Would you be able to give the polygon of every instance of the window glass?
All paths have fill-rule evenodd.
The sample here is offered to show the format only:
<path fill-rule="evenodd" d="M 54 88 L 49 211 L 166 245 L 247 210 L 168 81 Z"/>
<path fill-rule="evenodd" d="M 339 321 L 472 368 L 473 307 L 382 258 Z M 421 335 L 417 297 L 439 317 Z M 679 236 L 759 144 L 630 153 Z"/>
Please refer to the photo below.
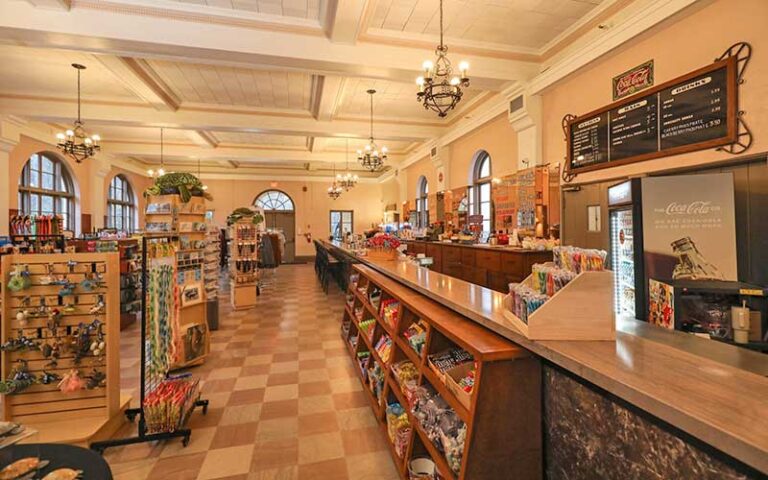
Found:
<path fill-rule="evenodd" d="M 294 205 L 290 197 L 284 193 L 276 190 L 271 190 L 264 192 L 258 196 L 254 203 L 256 207 L 266 210 L 293 211 L 294 209 Z"/>
<path fill-rule="evenodd" d="M 108 198 L 108 206 L 107 227 L 123 231 L 131 232 L 135 230 L 135 226 L 136 204 L 132 189 L 127 179 L 122 175 L 116 175 L 110 183 Z"/>
<path fill-rule="evenodd" d="M 347 233 L 353 233 L 353 211 L 345 210 L 344 211 L 338 210 L 330 210 L 330 230 L 332 237 L 336 240 L 342 240 Z"/>
<path fill-rule="evenodd" d="M 23 168 L 19 184 L 19 210 L 22 215 L 62 215 L 64 229 L 74 230 L 73 220 L 69 214 L 73 210 L 74 196 L 73 184 L 67 170 L 58 158 L 44 153 L 32 154 Z"/>
<path fill-rule="evenodd" d="M 469 199 L 469 208 L 470 214 L 483 215 L 482 229 L 486 232 L 490 232 L 493 224 L 492 219 L 493 211 L 491 197 L 491 175 L 492 173 L 490 156 L 485 152 L 480 152 L 476 157 L 475 163 L 473 167 L 473 184 L 469 189 L 468 195 Z"/>

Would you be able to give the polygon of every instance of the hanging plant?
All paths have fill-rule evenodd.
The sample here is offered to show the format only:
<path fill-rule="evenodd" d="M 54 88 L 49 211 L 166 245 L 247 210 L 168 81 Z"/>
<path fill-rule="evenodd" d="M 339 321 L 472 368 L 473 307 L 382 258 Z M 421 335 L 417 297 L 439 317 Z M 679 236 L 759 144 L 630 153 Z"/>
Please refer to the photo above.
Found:
<path fill-rule="evenodd" d="M 155 179 L 155 183 L 144 191 L 144 197 L 152 196 L 174 194 L 178 194 L 183 203 L 187 203 L 193 196 L 198 197 L 203 197 L 209 200 L 213 200 L 213 197 L 203 189 L 203 185 L 197 177 L 188 173 L 178 172 L 180 173 L 169 173 L 161 176 Z"/>

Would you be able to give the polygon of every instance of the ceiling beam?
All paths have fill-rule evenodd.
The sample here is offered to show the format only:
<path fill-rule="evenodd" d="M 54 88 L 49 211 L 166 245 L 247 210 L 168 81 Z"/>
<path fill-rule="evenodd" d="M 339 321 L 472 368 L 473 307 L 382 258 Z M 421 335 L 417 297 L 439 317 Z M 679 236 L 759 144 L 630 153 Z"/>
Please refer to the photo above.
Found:
<path fill-rule="evenodd" d="M 107 55 L 94 55 L 95 59 L 108 69 L 123 85 L 140 98 L 153 106 L 156 110 L 174 111 L 179 108 L 181 101 L 168 85 L 162 80 L 146 61 L 139 59 Z"/>
<path fill-rule="evenodd" d="M 365 120 L 343 120 L 323 121 L 314 119 L 309 115 L 277 115 L 246 110 L 234 110 L 203 108 L 180 108 L 176 111 L 158 111 L 144 104 L 88 101 L 83 103 L 83 120 L 91 126 L 105 125 L 172 128 L 201 131 L 232 131 L 304 136 L 365 138 L 369 137 L 369 123 Z M 20 116 L 50 123 L 60 122 L 66 124 L 72 121 L 72 107 L 74 100 L 70 98 L 34 97 L 11 95 L 0 95 L 0 113 Z M 420 141 L 438 136 L 442 128 L 436 124 L 423 124 L 415 122 L 393 122 L 379 121 L 376 125 L 376 139 L 389 140 Z"/>
<path fill-rule="evenodd" d="M 329 14 L 326 26 L 326 33 L 331 42 L 338 43 L 352 44 L 356 43 L 358 36 L 362 29 L 366 10 L 367 11 L 369 0 L 330 0 L 329 5 Z"/>
<path fill-rule="evenodd" d="M 209 132 L 200 130 L 189 130 L 185 132 L 188 138 L 195 144 L 204 148 L 216 148 L 219 144 L 219 142 L 213 134 Z"/>
<path fill-rule="evenodd" d="M 313 86 L 312 109 L 312 113 L 315 118 L 321 121 L 330 121 L 336 113 L 342 101 L 346 79 L 339 76 L 315 76 L 318 80 Z"/>
<path fill-rule="evenodd" d="M 291 148 L 275 146 L 257 146 L 239 147 L 220 146 L 214 149 L 188 144 L 179 144 L 165 143 L 164 148 L 164 156 L 166 160 L 198 158 L 202 160 L 221 161 L 235 161 L 242 164 L 250 162 L 285 163 L 345 163 L 345 155 L 337 151 L 309 151 L 302 148 Z M 102 152 L 119 157 L 138 157 L 150 159 L 159 159 L 159 147 L 157 143 L 144 142 L 112 141 L 105 140 L 102 144 Z M 389 153 L 388 158 L 388 164 L 396 166 L 403 158 L 402 154 Z M 316 141 L 323 141 L 319 137 Z"/>
<path fill-rule="evenodd" d="M 283 29 L 244 28 L 234 23 L 206 23 L 202 29 L 199 22 L 176 20 L 154 14 L 134 15 L 123 12 L 101 10 L 93 8 L 74 8 L 67 15 L 67 21 L 62 21 L 59 13 L 37 9 L 24 3 L 0 2 L 0 42 L 44 48 L 56 48 L 135 58 L 176 60 L 183 62 L 302 71 L 317 74 L 333 74 L 343 76 L 355 76 L 413 82 L 425 57 L 432 54 L 424 48 L 366 43 L 353 45 L 333 42 L 325 36 L 315 36 Z M 480 89 L 499 90 L 507 81 L 526 80 L 539 72 L 535 61 L 468 55 L 473 85 Z"/>
<path fill-rule="evenodd" d="M 57 10 L 70 10 L 71 6 L 71 0 L 27 0 L 28 3 L 35 7 L 42 8 L 52 9 Z"/>

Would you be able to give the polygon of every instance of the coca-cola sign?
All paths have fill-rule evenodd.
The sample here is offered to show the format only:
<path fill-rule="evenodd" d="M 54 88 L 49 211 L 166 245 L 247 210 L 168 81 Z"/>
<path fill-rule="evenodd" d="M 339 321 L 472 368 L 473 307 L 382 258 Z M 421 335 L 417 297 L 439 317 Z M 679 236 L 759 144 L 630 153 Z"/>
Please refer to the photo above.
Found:
<path fill-rule="evenodd" d="M 654 84 L 654 64 L 652 59 L 623 73 L 613 78 L 613 99 L 614 101 L 633 94 Z"/>
<path fill-rule="evenodd" d="M 706 215 L 720 211 L 720 206 L 714 204 L 710 201 L 694 201 L 689 203 L 683 203 L 673 202 L 669 203 L 663 211 L 667 215 Z"/>

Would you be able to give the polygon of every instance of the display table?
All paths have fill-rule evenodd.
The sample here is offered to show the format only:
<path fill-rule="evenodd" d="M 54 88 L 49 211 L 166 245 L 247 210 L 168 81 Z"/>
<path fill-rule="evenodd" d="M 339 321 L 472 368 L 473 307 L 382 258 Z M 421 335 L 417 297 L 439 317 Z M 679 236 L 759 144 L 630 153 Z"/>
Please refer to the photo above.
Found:
<path fill-rule="evenodd" d="M 72 445 L 37 443 L 10 446 L 0 450 L 0 468 L 17 460 L 28 457 L 37 457 L 50 463 L 39 472 L 43 474 L 39 478 L 59 468 L 69 468 L 82 471 L 81 479 L 90 479 L 109 480 L 113 478 L 109 466 L 102 456 L 92 450 Z"/>
<path fill-rule="evenodd" d="M 663 330 L 633 319 L 618 320 L 616 341 L 530 341 L 503 316 L 503 294 L 405 262 L 373 260 L 355 256 L 338 243 L 324 242 L 338 256 L 353 259 L 532 352 L 542 363 L 542 388 L 545 470 L 548 478 L 589 478 L 590 472 L 602 471 L 604 479 L 625 477 L 628 460 L 639 473 L 632 478 L 651 478 L 651 471 L 664 478 L 689 478 L 697 472 L 705 472 L 709 475 L 696 478 L 760 478 L 768 473 L 768 418 L 764 415 L 768 393 L 768 359 L 761 354 L 677 332 Z"/>

